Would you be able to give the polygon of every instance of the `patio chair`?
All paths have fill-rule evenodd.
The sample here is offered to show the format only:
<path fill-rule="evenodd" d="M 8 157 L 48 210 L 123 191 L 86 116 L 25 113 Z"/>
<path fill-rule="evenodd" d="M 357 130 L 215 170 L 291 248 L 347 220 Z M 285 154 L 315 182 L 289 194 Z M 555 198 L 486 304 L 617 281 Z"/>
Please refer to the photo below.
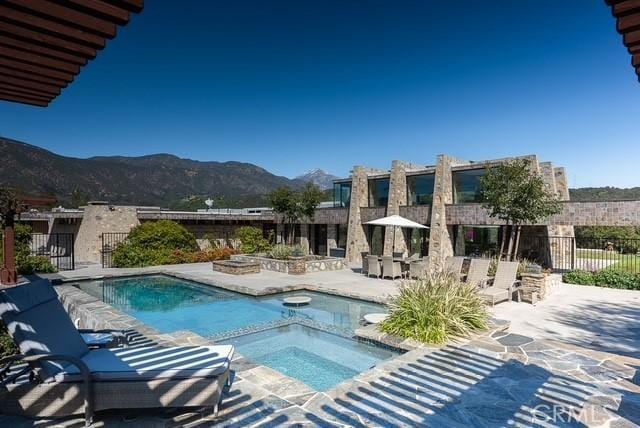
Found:
<path fill-rule="evenodd" d="M 409 277 L 414 279 L 421 278 L 427 276 L 430 270 L 430 261 L 429 256 L 422 257 L 422 259 L 411 261 L 409 267 Z"/>
<path fill-rule="evenodd" d="M 395 262 L 391 256 L 382 256 L 382 268 L 383 278 L 389 278 L 394 279 L 398 277 L 402 277 L 402 267 L 400 262 Z"/>
<path fill-rule="evenodd" d="M 461 272 L 464 261 L 464 257 L 458 257 L 448 256 L 445 260 L 444 272 L 453 274 L 460 278 Z"/>
<path fill-rule="evenodd" d="M 361 273 L 365 275 L 368 275 L 368 252 L 361 252 L 361 256 L 362 264 Z"/>
<path fill-rule="evenodd" d="M 490 266 L 491 260 L 489 259 L 477 259 L 475 258 L 471 260 L 467 276 L 466 282 L 480 288 L 484 288 L 487 282 L 488 278 L 488 271 Z"/>
<path fill-rule="evenodd" d="M 0 413 L 24 415 L 30 417 L 56 417 L 84 413 L 86 426 L 90 426 L 95 411 L 110 409 L 171 407 L 210 407 L 217 413 L 223 388 L 229 381 L 229 366 L 234 350 L 233 346 L 195 346 L 173 347 L 145 346 L 90 350 L 68 316 L 51 285 L 45 280 L 0 290 L 0 317 L 22 353 L 0 359 Z"/>
<path fill-rule="evenodd" d="M 369 277 L 373 275 L 377 278 L 381 278 L 382 274 L 382 271 L 380 263 L 378 259 L 378 256 L 372 255 L 370 255 L 366 257 L 367 261 L 367 276 Z"/>
<path fill-rule="evenodd" d="M 480 294 L 486 298 L 494 307 L 495 304 L 505 300 L 511 301 L 513 293 L 519 283 L 517 280 L 517 274 L 519 262 L 513 262 L 499 261 L 498 264 L 495 277 L 493 278 L 491 286 L 480 290 Z"/>

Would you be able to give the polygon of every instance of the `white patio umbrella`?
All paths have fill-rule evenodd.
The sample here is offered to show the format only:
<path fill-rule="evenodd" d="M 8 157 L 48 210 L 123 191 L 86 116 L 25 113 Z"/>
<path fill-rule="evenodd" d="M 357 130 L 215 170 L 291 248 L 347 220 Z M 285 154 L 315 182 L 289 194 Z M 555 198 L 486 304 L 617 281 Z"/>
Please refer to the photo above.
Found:
<path fill-rule="evenodd" d="M 393 244 L 392 251 L 395 252 L 395 241 L 396 227 L 405 228 L 428 229 L 429 227 L 423 225 L 403 217 L 399 215 L 392 215 L 385 217 L 381 218 L 364 223 L 368 225 L 389 226 L 393 226 L 394 228 Z"/>

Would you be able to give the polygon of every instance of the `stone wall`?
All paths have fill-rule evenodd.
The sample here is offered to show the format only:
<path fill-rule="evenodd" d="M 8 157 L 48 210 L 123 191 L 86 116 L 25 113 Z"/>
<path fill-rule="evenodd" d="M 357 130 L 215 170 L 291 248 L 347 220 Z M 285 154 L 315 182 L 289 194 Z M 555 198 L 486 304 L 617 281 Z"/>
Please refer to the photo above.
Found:
<path fill-rule="evenodd" d="M 571 201 L 563 201 L 561 213 L 540 221 L 538 225 L 589 226 L 640 226 L 640 201 L 579 202 Z M 491 218 L 486 210 L 479 204 L 454 204 L 446 206 L 446 224 L 500 225 L 505 223 L 497 218 Z"/>
<path fill-rule="evenodd" d="M 123 232 L 127 233 L 134 227 L 140 224 L 137 215 L 137 208 L 132 206 L 119 206 L 96 204 L 88 204 L 84 209 L 83 219 L 78 229 L 75 246 L 75 256 L 76 262 L 85 263 L 99 263 L 101 259 L 102 233 L 119 232 Z"/>
<path fill-rule="evenodd" d="M 315 272 L 342 270 L 347 267 L 346 259 L 328 257 L 315 260 L 307 260 L 303 258 L 294 258 L 287 260 L 278 260 L 265 257 L 261 257 L 248 255 L 232 255 L 231 260 L 254 262 L 260 263 L 260 269 L 296 275 Z"/>
<path fill-rule="evenodd" d="M 392 165 L 389 182 L 389 189 L 388 202 L 386 212 L 386 216 L 396 215 L 400 215 L 400 206 L 407 206 L 407 189 L 405 165 L 402 161 L 393 160 Z M 405 235 L 401 228 L 388 226 L 385 231 L 385 235 L 383 255 L 392 255 L 392 251 L 403 253 L 407 252 L 407 244 L 405 240 Z"/>
<path fill-rule="evenodd" d="M 315 210 L 314 217 L 312 223 L 315 224 L 348 224 L 349 214 L 349 208 L 320 208 Z"/>

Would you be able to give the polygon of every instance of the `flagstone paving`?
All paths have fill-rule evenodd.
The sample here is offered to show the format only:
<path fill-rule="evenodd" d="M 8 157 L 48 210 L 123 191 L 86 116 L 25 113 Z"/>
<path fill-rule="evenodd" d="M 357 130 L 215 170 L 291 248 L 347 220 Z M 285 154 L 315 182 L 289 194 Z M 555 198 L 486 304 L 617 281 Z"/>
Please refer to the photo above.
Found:
<path fill-rule="evenodd" d="M 237 355 L 232 363 L 234 383 L 225 394 L 219 415 L 215 419 L 209 410 L 160 409 L 98 412 L 95 426 L 135 427 L 173 427 L 177 426 L 210 427 L 269 427 L 273 426 L 376 427 L 430 426 L 437 427 L 515 427 L 589 426 L 631 427 L 640 425 L 640 376 L 636 373 L 640 360 L 585 348 L 571 344 L 537 339 L 519 331 L 509 331 L 505 325 L 496 331 L 441 348 L 420 346 L 381 364 L 326 392 L 317 392 L 301 382 Z M 160 334 L 136 320 L 68 285 L 56 287 L 73 318 L 79 317 L 86 327 L 135 329 L 135 345 L 154 343 L 166 345 L 207 344 L 208 340 L 188 331 Z M 0 426 L 83 426 L 83 419 L 78 417 L 55 421 L 41 420 L 36 421 L 10 416 L 0 416 Z M 367 328 L 368 339 L 391 340 Z"/>

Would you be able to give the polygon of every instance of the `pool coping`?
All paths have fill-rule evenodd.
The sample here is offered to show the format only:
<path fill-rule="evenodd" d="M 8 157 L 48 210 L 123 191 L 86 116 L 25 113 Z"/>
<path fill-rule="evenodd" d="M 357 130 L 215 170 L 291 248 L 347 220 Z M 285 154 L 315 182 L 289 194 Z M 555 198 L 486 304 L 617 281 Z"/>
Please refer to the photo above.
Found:
<path fill-rule="evenodd" d="M 212 286 L 254 297 L 264 296 L 295 291 L 313 291 L 343 297 L 375 303 L 384 304 L 388 303 L 391 296 L 387 295 L 381 296 L 375 296 L 365 295 L 355 292 L 346 292 L 342 290 L 310 284 L 301 283 L 292 285 L 274 286 L 265 287 L 259 290 L 222 280 L 218 278 L 214 279 L 204 278 L 200 276 L 181 272 L 177 272 L 159 268 L 145 269 L 130 271 L 119 273 L 115 272 L 106 274 L 82 276 L 71 278 L 60 277 L 52 279 L 52 283 L 57 284 L 71 283 L 85 281 L 142 276 L 164 275 Z"/>

